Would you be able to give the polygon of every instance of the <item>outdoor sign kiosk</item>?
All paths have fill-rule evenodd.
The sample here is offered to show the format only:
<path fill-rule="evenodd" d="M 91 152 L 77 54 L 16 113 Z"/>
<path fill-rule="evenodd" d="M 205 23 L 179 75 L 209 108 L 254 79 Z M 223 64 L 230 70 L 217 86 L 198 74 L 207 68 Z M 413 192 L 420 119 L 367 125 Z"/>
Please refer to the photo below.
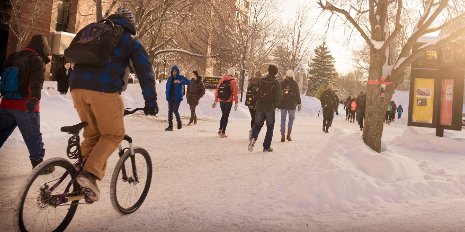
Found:
<path fill-rule="evenodd" d="M 409 105 L 408 126 L 425 127 L 436 128 L 436 135 L 442 137 L 445 129 L 460 131 L 462 127 L 462 114 L 464 87 L 465 67 L 465 40 L 460 40 L 449 43 L 446 47 L 436 47 L 426 52 L 425 55 L 412 64 L 410 88 Z M 425 38 L 416 44 L 415 48 L 419 48 L 434 38 Z"/>

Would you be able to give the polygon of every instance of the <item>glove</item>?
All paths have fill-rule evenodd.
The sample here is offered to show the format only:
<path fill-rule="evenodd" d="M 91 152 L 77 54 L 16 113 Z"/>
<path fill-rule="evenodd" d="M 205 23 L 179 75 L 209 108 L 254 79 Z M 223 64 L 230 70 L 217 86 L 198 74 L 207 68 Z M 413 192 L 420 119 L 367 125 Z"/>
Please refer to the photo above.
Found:
<path fill-rule="evenodd" d="M 34 112 L 36 108 L 38 103 L 38 99 L 36 98 L 31 98 L 27 101 L 26 106 L 28 110 L 28 112 Z"/>
<path fill-rule="evenodd" d="M 237 111 L 238 107 L 238 106 L 237 102 L 234 107 L 234 110 Z"/>
<path fill-rule="evenodd" d="M 156 103 L 154 107 L 144 107 L 144 111 L 145 115 L 151 115 L 156 116 L 154 115 L 158 114 L 159 111 L 158 106 Z"/>
<path fill-rule="evenodd" d="M 212 105 L 212 108 L 215 108 L 217 103 L 215 101 Z"/>
<path fill-rule="evenodd" d="M 298 111 L 301 111 L 301 104 L 299 104 L 297 105 Z"/>

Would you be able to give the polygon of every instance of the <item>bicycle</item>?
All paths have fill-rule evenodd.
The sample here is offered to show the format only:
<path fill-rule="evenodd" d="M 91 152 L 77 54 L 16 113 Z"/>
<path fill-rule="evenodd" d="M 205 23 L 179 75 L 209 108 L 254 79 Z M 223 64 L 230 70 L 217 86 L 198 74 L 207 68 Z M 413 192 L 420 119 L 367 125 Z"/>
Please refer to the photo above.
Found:
<path fill-rule="evenodd" d="M 62 127 L 61 131 L 71 135 L 68 141 L 67 154 L 69 159 L 78 159 L 73 165 L 69 160 L 60 157 L 49 159 L 38 165 L 26 179 L 17 196 L 15 209 L 14 224 L 18 231 L 64 231 L 70 223 L 79 204 L 93 204 L 91 200 L 87 198 L 75 179 L 84 166 L 85 162 L 81 153 L 80 144 L 80 131 L 87 126 L 86 121 L 75 125 Z M 128 147 L 123 148 L 120 143 L 118 152 L 119 158 L 112 175 L 110 187 L 110 199 L 115 210 L 122 214 L 129 214 L 135 212 L 143 203 L 150 188 L 152 176 L 152 162 L 149 153 L 141 147 L 133 147 L 131 136 L 125 135 L 123 140 L 128 142 Z M 137 108 L 132 110 L 125 109 L 125 116 L 143 110 L 143 108 Z M 46 175 L 42 175 L 42 171 L 50 167 L 55 167 L 55 171 Z M 141 192 L 139 186 L 144 186 Z M 80 203 L 81 199 L 86 202 Z M 145 184 L 142 179 L 145 178 Z"/>

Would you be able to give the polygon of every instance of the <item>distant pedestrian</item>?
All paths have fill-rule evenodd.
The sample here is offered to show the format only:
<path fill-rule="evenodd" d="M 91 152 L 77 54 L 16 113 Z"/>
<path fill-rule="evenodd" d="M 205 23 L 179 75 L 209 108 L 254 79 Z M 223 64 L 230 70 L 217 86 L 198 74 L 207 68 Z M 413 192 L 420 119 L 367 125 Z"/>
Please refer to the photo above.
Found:
<path fill-rule="evenodd" d="M 391 119 L 392 105 L 390 101 L 386 106 L 385 119 L 385 123 L 389 125 L 391 121 Z"/>
<path fill-rule="evenodd" d="M 331 127 L 334 116 L 334 113 L 335 107 L 334 107 L 337 103 L 334 102 L 336 98 L 335 95 L 332 84 L 328 84 L 327 89 L 321 94 L 320 98 L 321 106 L 323 110 L 323 129 L 322 127 L 323 132 L 328 133 L 329 133 L 329 127 Z"/>
<path fill-rule="evenodd" d="M 263 152 L 272 152 L 271 144 L 272 140 L 275 121 L 275 115 L 276 107 L 281 103 L 282 97 L 282 89 L 280 84 L 278 80 L 276 80 L 276 76 L 278 72 L 278 68 L 274 65 L 269 65 L 268 69 L 268 73 L 265 77 L 260 80 L 258 84 L 256 108 L 256 121 L 252 133 L 252 137 L 249 142 L 248 149 L 251 153 L 252 152 L 256 141 L 261 130 L 266 120 L 267 129 L 265 139 L 263 145 Z"/>
<path fill-rule="evenodd" d="M 187 103 L 189 104 L 191 113 L 190 122 L 189 120 L 188 126 L 192 125 L 192 123 L 197 124 L 197 121 L 196 108 L 199 103 L 199 100 L 204 96 L 205 92 L 205 87 L 202 81 L 202 77 L 199 75 L 197 71 L 193 71 L 194 76 L 191 80 L 191 83 L 188 85 L 187 90 L 186 99 L 187 97 Z"/>
<path fill-rule="evenodd" d="M 355 98 L 353 98 L 350 103 L 349 109 L 350 113 L 349 120 L 350 123 L 354 123 L 355 122 L 357 107 L 357 103 Z"/>
<path fill-rule="evenodd" d="M 344 108 L 346 112 L 346 120 L 349 120 L 350 112 L 350 104 L 352 100 L 352 97 L 350 96 L 348 96 L 345 101 L 344 104 Z"/>
<path fill-rule="evenodd" d="M 398 119 L 401 119 L 402 114 L 404 110 L 403 109 L 402 105 L 399 105 L 397 108 Z"/>
<path fill-rule="evenodd" d="M 235 104 L 234 109 L 237 110 L 238 104 L 238 88 L 237 81 L 234 79 L 235 71 L 234 67 L 227 70 L 227 74 L 222 77 L 216 89 L 215 94 L 215 101 L 211 107 L 215 108 L 218 101 L 220 102 L 220 106 L 222 113 L 218 135 L 222 138 L 227 138 L 226 130 L 229 119 L 230 112 L 234 101 Z"/>
<path fill-rule="evenodd" d="M 179 108 L 180 104 L 183 100 L 183 85 L 189 85 L 190 81 L 186 78 L 180 74 L 179 68 L 177 66 L 173 66 L 171 70 L 171 74 L 167 81 L 166 86 L 166 99 L 168 102 L 169 109 L 168 110 L 168 122 L 169 124 L 165 131 L 173 131 L 173 113 L 176 117 L 177 125 L 177 129 L 182 129 L 182 123 L 179 112 Z"/>
<path fill-rule="evenodd" d="M 392 108 L 390 114 L 390 119 L 392 121 L 390 122 L 395 121 L 396 112 L 397 106 L 395 102 L 396 101 L 391 101 Z"/>
<path fill-rule="evenodd" d="M 248 85 L 246 95 L 246 99 L 245 104 L 249 109 L 250 114 L 251 118 L 251 126 L 249 132 L 249 139 L 251 138 L 252 134 L 252 129 L 255 123 L 255 114 L 256 96 L 258 88 L 258 83 L 262 77 L 262 73 L 260 71 L 256 71 L 254 76 L 248 80 Z"/>
<path fill-rule="evenodd" d="M 364 122 L 366 106 L 366 93 L 365 91 L 361 91 L 359 95 L 356 99 L 357 108 L 356 115 L 357 120 L 360 127 L 361 132 L 362 131 L 364 127 Z"/>
<path fill-rule="evenodd" d="M 336 113 L 336 115 L 339 115 L 338 111 L 339 107 L 339 98 L 337 94 L 335 92 L 334 97 L 334 110 Z"/>
<path fill-rule="evenodd" d="M 296 107 L 300 112 L 301 108 L 301 100 L 300 96 L 299 87 L 297 83 L 294 79 L 294 74 L 293 70 L 289 70 L 286 72 L 285 79 L 281 83 L 283 99 L 278 107 L 281 112 L 281 142 L 285 142 L 285 140 L 292 141 L 291 135 L 293 124 L 295 117 Z M 288 125 L 287 136 L 285 135 L 286 131 L 286 124 L 287 114 L 289 114 L 289 118 Z"/>
<path fill-rule="evenodd" d="M 70 62 L 66 62 L 63 67 L 60 67 L 56 74 L 57 88 L 58 92 L 63 95 L 67 94 L 69 87 L 69 78 L 72 71 L 71 65 Z"/>

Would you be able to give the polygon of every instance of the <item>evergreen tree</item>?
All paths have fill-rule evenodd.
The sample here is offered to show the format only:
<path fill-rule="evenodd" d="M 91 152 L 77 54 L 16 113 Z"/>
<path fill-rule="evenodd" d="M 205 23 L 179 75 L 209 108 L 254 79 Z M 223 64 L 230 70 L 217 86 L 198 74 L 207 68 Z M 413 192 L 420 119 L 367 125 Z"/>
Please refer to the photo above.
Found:
<path fill-rule="evenodd" d="M 314 51 L 315 55 L 312 59 L 309 68 L 308 86 L 306 94 L 310 96 L 317 96 L 319 88 L 321 89 L 329 83 L 334 84 L 335 80 L 338 75 L 335 69 L 334 62 L 334 57 L 330 53 L 329 49 L 326 45 L 326 42 L 323 42 L 323 44 L 317 47 Z"/>

